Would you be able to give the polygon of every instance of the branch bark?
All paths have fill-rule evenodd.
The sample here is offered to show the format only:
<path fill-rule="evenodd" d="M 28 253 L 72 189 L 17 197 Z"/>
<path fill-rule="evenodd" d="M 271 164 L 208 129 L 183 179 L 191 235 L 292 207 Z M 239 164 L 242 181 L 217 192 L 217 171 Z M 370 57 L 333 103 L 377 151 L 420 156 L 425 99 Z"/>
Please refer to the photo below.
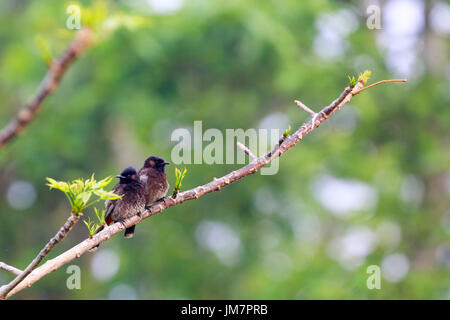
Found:
<path fill-rule="evenodd" d="M 254 154 L 253 154 L 249 148 L 248 148 L 243 144 L 239 142 L 237 142 L 237 146 L 245 153 L 248 155 L 252 162 L 253 161 L 257 158 Z"/>
<path fill-rule="evenodd" d="M 29 104 L 20 110 L 16 118 L 10 121 L 10 122 L 0 133 L 0 149 L 4 147 L 9 141 L 22 132 L 29 123 L 34 119 L 44 100 L 56 89 L 65 73 L 74 60 L 82 54 L 91 44 L 91 30 L 87 28 L 83 28 L 77 32 L 75 38 L 59 59 L 52 61 L 49 70 L 38 88 L 36 93 Z"/>
<path fill-rule="evenodd" d="M 315 112 L 310 109 L 310 108 L 305 105 L 300 101 L 298 100 L 293 101 L 297 104 L 297 106 L 303 110 L 308 113 L 312 116 L 316 115 L 315 114 Z"/>

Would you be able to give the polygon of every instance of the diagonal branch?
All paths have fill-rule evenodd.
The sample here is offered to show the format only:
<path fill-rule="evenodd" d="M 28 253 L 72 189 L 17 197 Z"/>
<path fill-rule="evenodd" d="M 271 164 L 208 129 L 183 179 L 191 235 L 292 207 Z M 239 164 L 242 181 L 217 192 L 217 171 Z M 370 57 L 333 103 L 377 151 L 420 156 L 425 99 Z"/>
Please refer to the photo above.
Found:
<path fill-rule="evenodd" d="M 149 217 L 188 200 L 196 199 L 209 193 L 221 190 L 224 187 L 246 176 L 253 174 L 294 146 L 344 105 L 350 101 L 356 91 L 357 93 L 363 86 L 362 82 L 358 82 L 354 87 L 347 87 L 337 99 L 317 113 L 308 121 L 301 126 L 297 131 L 275 146 L 273 150 L 257 158 L 249 164 L 220 178 L 215 178 L 210 182 L 204 185 L 179 193 L 176 198 L 168 197 L 162 201 L 156 202 L 141 214 L 124 220 L 123 223 L 117 223 L 105 228 L 105 229 L 94 236 L 85 240 L 53 259 L 49 260 L 41 266 L 32 272 L 20 283 L 6 295 L 6 299 L 11 296 L 36 282 L 43 277 L 58 269 L 67 263 L 79 257 L 93 247 L 107 240 L 124 229 L 132 226 Z"/>
<path fill-rule="evenodd" d="M 69 217 L 65 223 L 60 229 L 54 237 L 50 239 L 50 240 L 34 259 L 27 267 L 23 272 L 18 269 L 15 271 L 19 271 L 18 276 L 9 283 L 1 287 L 0 288 L 0 299 L 2 299 L 28 276 L 39 264 L 54 247 L 65 238 L 67 234 L 79 220 L 82 215 L 81 213 L 76 215 L 71 213 Z M 14 271 L 8 270 L 12 272 Z"/>
<path fill-rule="evenodd" d="M 27 125 L 34 119 L 44 100 L 56 89 L 65 73 L 74 60 L 84 52 L 91 45 L 91 30 L 87 28 L 83 28 L 77 32 L 76 37 L 59 59 L 52 62 L 46 75 L 38 88 L 36 93 L 27 106 L 20 110 L 16 118 L 10 121 L 10 122 L 0 133 L 0 149 L 4 147 L 9 141 L 22 132 Z"/>
<path fill-rule="evenodd" d="M 245 153 L 248 155 L 252 162 L 253 161 L 257 158 L 253 153 L 252 153 L 250 149 L 240 142 L 237 142 L 237 146 Z"/>
<path fill-rule="evenodd" d="M 2 269 L 17 275 L 21 274 L 23 271 L 12 266 L 5 264 L 7 263 L 1 262 L 0 263 L 0 269 Z"/>
<path fill-rule="evenodd" d="M 300 101 L 298 100 L 293 101 L 297 104 L 297 106 L 303 110 L 308 113 L 312 116 L 316 115 L 314 114 L 317 114 L 308 107 Z"/>

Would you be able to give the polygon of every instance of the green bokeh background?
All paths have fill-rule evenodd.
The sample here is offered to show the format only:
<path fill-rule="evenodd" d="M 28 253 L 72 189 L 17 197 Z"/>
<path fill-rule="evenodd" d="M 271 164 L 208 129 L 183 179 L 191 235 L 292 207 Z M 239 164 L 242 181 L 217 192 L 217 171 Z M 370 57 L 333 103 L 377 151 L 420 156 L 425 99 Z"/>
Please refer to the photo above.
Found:
<path fill-rule="evenodd" d="M 270 176 L 252 175 L 217 192 L 172 208 L 139 224 L 134 238 L 126 241 L 120 234 L 102 245 L 96 254 L 85 254 L 73 263 L 81 267 L 81 290 L 67 290 L 67 265 L 16 295 L 13 299 L 103 299 L 112 298 L 173 299 L 450 299 L 450 174 L 449 47 L 448 34 L 435 33 L 428 18 L 418 35 L 423 44 L 407 84 L 382 85 L 364 92 L 280 159 L 279 173 Z M 373 71 L 371 82 L 399 76 L 386 66 L 387 51 L 379 47 L 377 38 L 382 30 L 367 29 L 365 1 L 288 0 L 248 1 L 185 1 L 181 9 L 171 14 L 157 14 L 146 1 L 104 1 L 108 20 L 125 24 L 107 32 L 96 22 L 96 44 L 72 66 L 56 92 L 46 101 L 38 115 L 23 134 L 0 151 L 0 260 L 22 269 L 26 266 L 66 219 L 70 209 L 63 194 L 45 187 L 45 176 L 63 180 L 114 175 L 130 164 L 138 168 L 148 155 L 158 155 L 170 160 L 174 144 L 169 137 L 175 128 L 192 127 L 195 120 L 202 120 L 203 129 L 258 128 L 262 120 L 288 119 L 286 124 L 298 128 L 309 116 L 294 105 L 293 100 L 298 98 L 316 111 L 333 101 L 348 84 L 347 75 L 355 75 L 367 68 Z M 68 1 L 1 1 L 0 10 L 0 127 L 5 126 L 35 91 L 47 69 L 36 37 L 57 57 L 73 37 L 75 31 L 66 29 Z M 341 39 L 346 49 L 334 58 L 323 58 L 315 45 L 324 16 L 337 13 L 349 10 L 359 25 Z M 329 181 L 339 181 L 336 194 L 354 191 L 349 184 L 375 195 L 374 203 L 340 214 L 317 197 Z M 368 265 L 389 266 L 389 257 L 400 257 L 408 262 L 407 274 L 396 283 L 383 276 L 380 290 L 369 290 L 366 285 Z M 195 187 L 236 169 L 239 165 L 190 164 L 183 184 L 183 189 Z M 29 207 L 20 210 L 10 204 L 11 186 L 19 180 L 33 185 L 36 198 Z M 63 242 L 48 255 L 54 257 L 87 237 L 86 227 L 80 222 Z M 105 279 L 97 277 L 93 265 L 111 269 L 107 261 L 94 256 L 108 257 L 117 271 Z M 0 269 L 0 285 L 12 280 L 12 275 Z M 344 201 L 361 201 L 357 193 L 345 195 Z M 174 165 L 168 167 L 169 184 L 174 185 Z M 92 1 L 83 1 L 82 17 L 92 5 Z M 428 13 L 438 1 L 426 1 L 424 9 Z M 16 198 L 34 196 L 16 190 Z M 343 258 L 348 250 L 355 255 Z M 327 202 L 339 201 L 331 196 Z"/>

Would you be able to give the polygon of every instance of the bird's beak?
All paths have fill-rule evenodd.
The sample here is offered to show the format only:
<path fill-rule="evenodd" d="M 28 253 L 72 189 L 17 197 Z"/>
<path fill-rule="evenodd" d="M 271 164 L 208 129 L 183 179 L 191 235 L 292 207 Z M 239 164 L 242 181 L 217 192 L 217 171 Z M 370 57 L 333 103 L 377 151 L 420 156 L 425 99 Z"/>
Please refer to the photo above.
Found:
<path fill-rule="evenodd" d="M 165 160 L 164 165 L 169 165 L 171 163 L 166 161 Z"/>
<path fill-rule="evenodd" d="M 121 179 L 125 178 L 125 177 L 121 175 L 117 175 L 114 177 Z"/>

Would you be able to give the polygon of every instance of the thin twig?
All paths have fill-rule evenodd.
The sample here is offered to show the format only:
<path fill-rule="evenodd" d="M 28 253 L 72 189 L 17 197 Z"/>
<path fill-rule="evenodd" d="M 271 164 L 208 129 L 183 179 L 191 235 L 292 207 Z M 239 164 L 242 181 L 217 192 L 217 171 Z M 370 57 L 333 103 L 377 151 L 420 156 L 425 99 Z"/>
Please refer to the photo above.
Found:
<path fill-rule="evenodd" d="M 249 148 L 246 147 L 246 146 L 239 142 L 237 142 L 237 146 L 245 153 L 250 157 L 253 162 L 257 157 L 251 152 Z"/>
<path fill-rule="evenodd" d="M 38 88 L 36 93 L 27 106 L 20 110 L 16 118 L 10 121 L 10 122 L 0 133 L 0 149 L 6 145 L 9 141 L 22 132 L 27 125 L 34 119 L 44 100 L 56 89 L 65 73 L 74 60 L 84 52 L 88 48 L 91 43 L 91 30 L 87 28 L 83 28 L 77 32 L 75 38 L 60 58 L 52 62 L 48 71 Z"/>
<path fill-rule="evenodd" d="M 344 105 L 350 101 L 356 91 L 357 92 L 364 86 L 360 81 L 353 88 L 347 87 L 337 99 L 328 106 L 324 108 L 311 119 L 305 123 L 293 134 L 287 137 L 285 141 L 280 144 L 276 144 L 273 150 L 256 159 L 251 163 L 220 178 L 215 178 L 210 182 L 204 185 L 179 193 L 176 198 L 167 197 L 164 201 L 159 201 L 154 203 L 140 215 L 136 215 L 124 220 L 123 223 L 117 223 L 105 228 L 105 229 L 92 237 L 85 240 L 53 259 L 49 260 L 41 266 L 30 273 L 26 278 L 7 294 L 6 298 L 11 296 L 36 282 L 40 279 L 87 252 L 93 247 L 107 240 L 124 229 L 132 226 L 147 218 L 163 211 L 170 207 L 180 204 L 188 200 L 196 199 L 209 193 L 221 190 L 224 187 L 242 178 L 255 173 L 264 166 L 283 154 L 284 152 L 293 147 L 307 135 L 316 128 Z"/>
<path fill-rule="evenodd" d="M 379 81 L 368 86 L 364 87 L 359 90 L 355 92 L 354 92 L 353 96 L 354 96 L 370 88 L 383 83 L 400 82 L 407 82 L 407 79 L 391 79 L 389 80 L 385 80 Z"/>
<path fill-rule="evenodd" d="M 299 108 L 300 108 L 311 115 L 312 116 L 314 116 L 316 113 L 300 101 L 299 100 L 295 100 L 295 102 Z"/>
<path fill-rule="evenodd" d="M 12 290 L 26 278 L 39 264 L 52 249 L 60 242 L 64 239 L 67 234 L 79 220 L 82 215 L 81 213 L 77 214 L 71 214 L 65 223 L 60 229 L 54 237 L 50 239 L 50 240 L 34 259 L 27 267 L 24 271 L 23 271 L 14 279 L 9 283 L 1 287 L 0 288 L 0 299 L 5 298 L 8 293 Z"/>
<path fill-rule="evenodd" d="M 0 269 L 2 269 L 12 273 L 18 275 L 23 272 L 23 271 L 12 266 L 5 264 L 7 263 L 1 262 L 0 263 Z"/>

